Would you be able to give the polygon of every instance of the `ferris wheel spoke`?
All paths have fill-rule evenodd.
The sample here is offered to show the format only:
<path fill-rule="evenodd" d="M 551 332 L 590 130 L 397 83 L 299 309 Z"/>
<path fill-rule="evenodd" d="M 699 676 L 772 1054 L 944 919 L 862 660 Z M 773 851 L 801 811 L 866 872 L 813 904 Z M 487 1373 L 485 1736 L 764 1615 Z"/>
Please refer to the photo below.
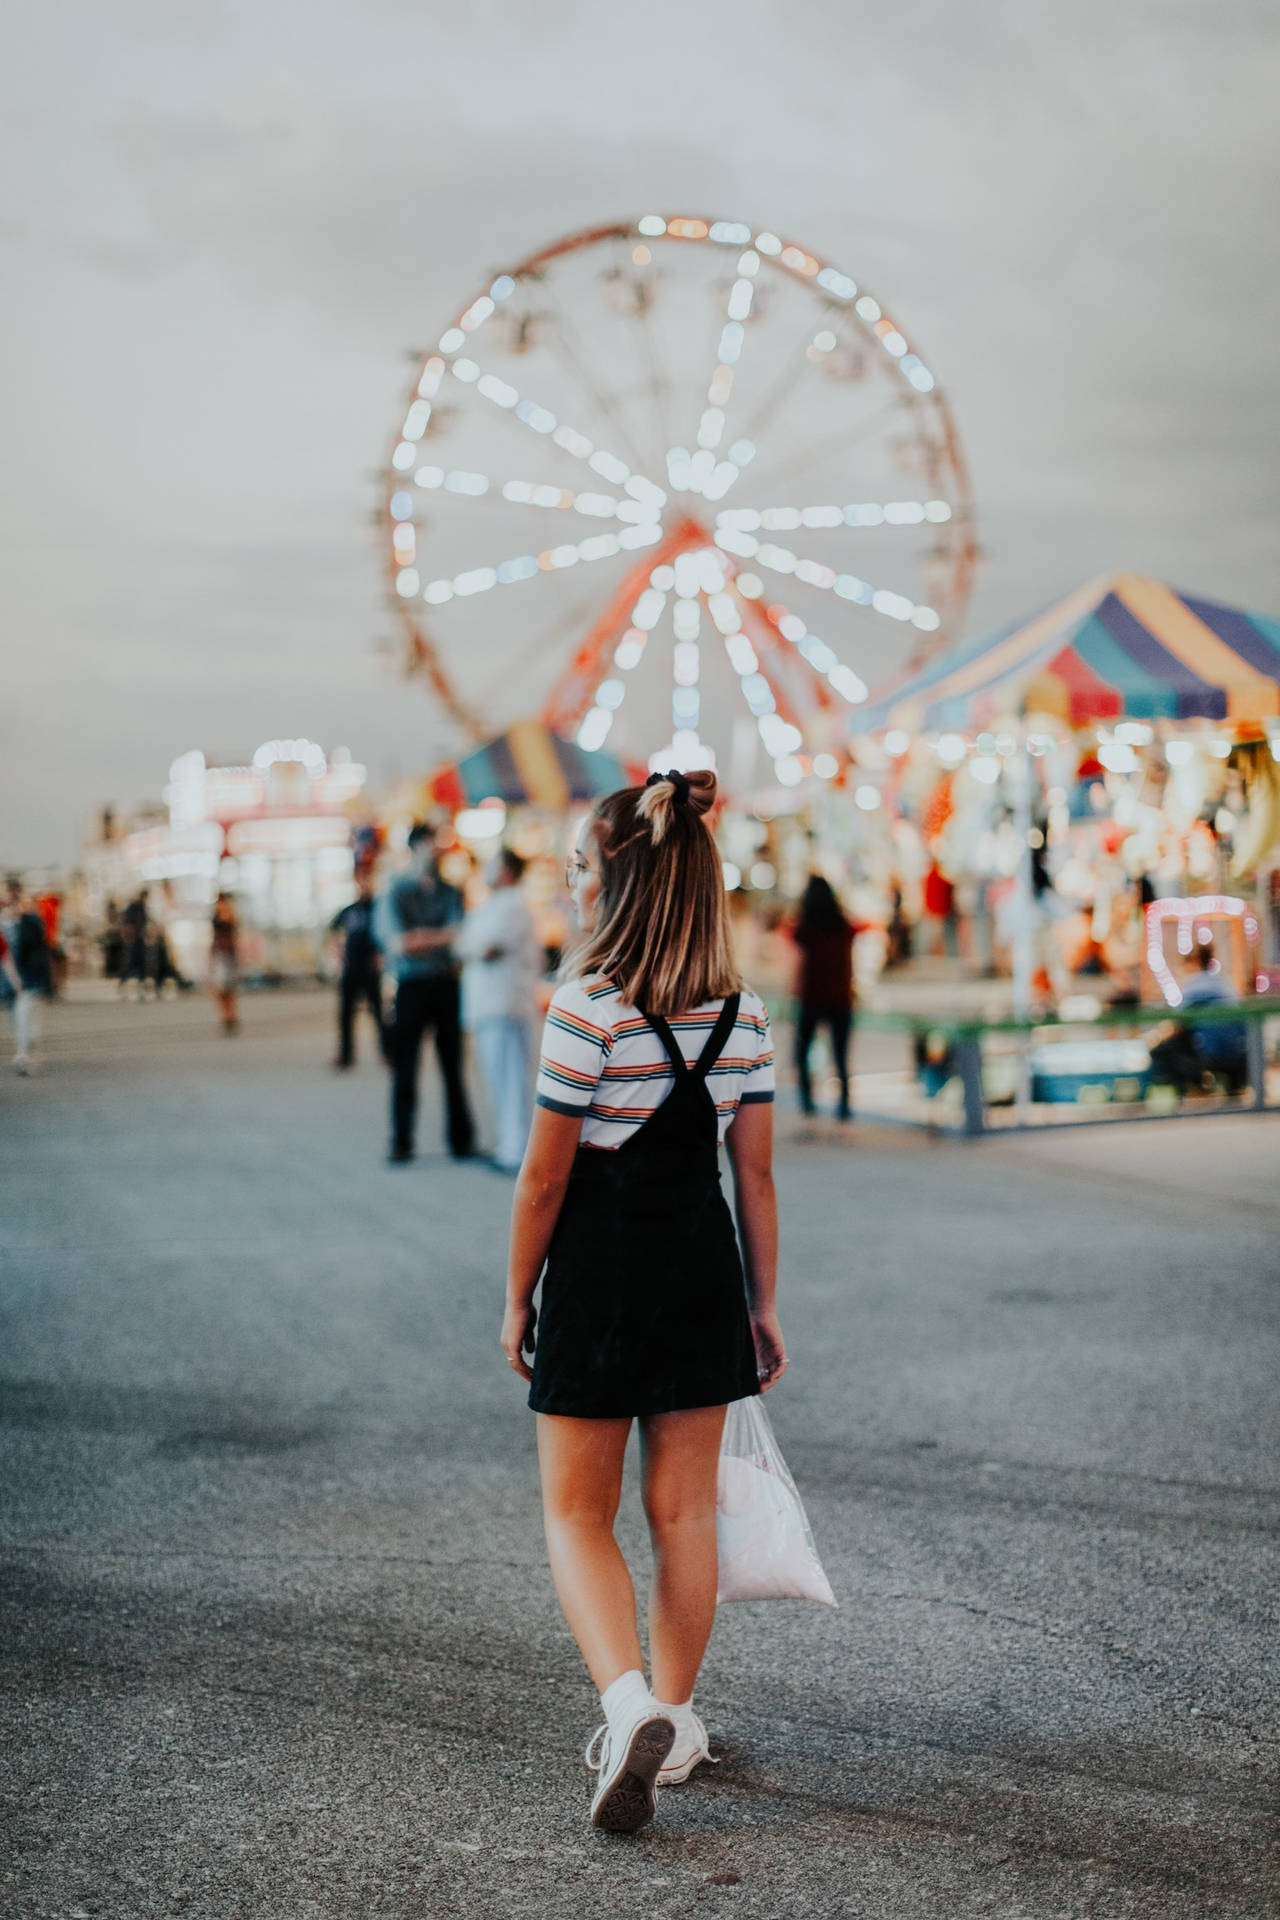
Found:
<path fill-rule="evenodd" d="M 746 338 L 746 326 L 756 302 L 756 280 L 761 264 L 760 255 L 748 247 L 741 255 L 726 304 L 717 350 L 717 361 L 708 384 L 695 438 L 695 450 L 669 445 L 666 456 L 668 482 L 672 490 L 701 494 L 711 501 L 723 498 L 755 453 L 755 444 L 749 436 L 734 440 L 724 455 L 720 450 L 725 437 L 727 415 Z"/>
<path fill-rule="evenodd" d="M 858 706 L 867 700 L 870 688 L 852 668 L 846 665 L 829 645 L 809 629 L 801 617 L 780 603 L 771 603 L 767 609 L 757 605 L 754 598 L 746 598 L 735 580 L 735 596 L 745 598 L 749 617 L 757 623 L 759 630 L 777 635 L 797 652 L 811 670 L 827 682 L 849 706 Z"/>
<path fill-rule="evenodd" d="M 573 379 L 583 386 L 590 397 L 596 414 L 627 454 L 632 470 L 644 474 L 645 463 L 615 396 L 610 393 L 596 371 L 585 339 L 566 311 L 560 311 L 551 334 L 552 348 Z"/>
<path fill-rule="evenodd" d="M 861 420 L 811 445 L 770 473 L 770 484 L 777 485 L 789 480 L 793 475 L 809 472 L 827 453 L 838 450 L 845 455 L 866 442 L 904 403 L 900 396 L 892 394 L 868 411 Z"/>
<path fill-rule="evenodd" d="M 622 486 L 641 505 L 652 510 L 654 520 L 666 500 L 666 493 L 643 474 L 634 473 L 630 465 L 606 448 L 600 447 L 575 427 L 558 419 L 554 412 L 529 396 L 522 397 L 515 386 L 485 371 L 469 356 L 458 356 L 449 367 L 455 378 L 532 430 L 551 439 L 554 444 L 574 458 L 583 461 L 604 478 Z"/>
<path fill-rule="evenodd" d="M 759 508 L 741 507 L 722 510 L 717 516 L 716 528 L 746 533 L 792 531 L 799 529 L 871 528 L 944 524 L 952 519 L 952 507 L 944 500 L 912 500 L 805 506 L 801 508 L 778 506 Z"/>
<path fill-rule="evenodd" d="M 496 587 L 519 584 L 584 563 L 613 558 L 619 554 L 654 544 L 661 539 L 661 529 L 655 525 L 624 527 L 617 533 L 598 534 L 576 543 L 565 543 L 536 553 L 507 558 L 492 566 L 469 569 L 455 576 L 432 580 L 420 588 L 422 601 L 431 606 L 441 606 L 457 598 L 468 598 Z M 397 576 L 397 590 L 405 597 L 418 591 L 416 584 L 406 593 Z"/>
<path fill-rule="evenodd" d="M 879 588 L 853 574 L 843 572 L 784 547 L 739 530 L 721 528 L 716 539 L 725 550 L 779 575 L 792 576 L 805 585 L 835 593 L 838 597 L 894 621 L 911 623 L 921 631 L 933 631 L 940 623 L 936 610 L 888 589 Z"/>

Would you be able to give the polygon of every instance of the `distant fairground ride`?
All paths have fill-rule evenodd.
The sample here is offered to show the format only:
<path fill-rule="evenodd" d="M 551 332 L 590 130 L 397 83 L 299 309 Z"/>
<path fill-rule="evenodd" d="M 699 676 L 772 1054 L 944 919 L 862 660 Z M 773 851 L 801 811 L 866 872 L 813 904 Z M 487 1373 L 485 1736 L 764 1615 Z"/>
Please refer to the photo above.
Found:
<path fill-rule="evenodd" d="M 529 712 L 582 745 L 669 756 L 686 765 L 729 760 L 738 783 L 758 780 L 760 748 L 784 784 L 837 770 L 831 750 L 872 685 L 955 638 L 972 582 L 976 535 L 965 465 L 953 419 L 930 368 L 876 298 L 812 252 L 740 222 L 651 215 L 566 237 L 496 277 L 463 308 L 420 365 L 392 454 L 387 506 L 392 584 L 412 670 L 423 673 L 448 712 L 474 738 Z"/>

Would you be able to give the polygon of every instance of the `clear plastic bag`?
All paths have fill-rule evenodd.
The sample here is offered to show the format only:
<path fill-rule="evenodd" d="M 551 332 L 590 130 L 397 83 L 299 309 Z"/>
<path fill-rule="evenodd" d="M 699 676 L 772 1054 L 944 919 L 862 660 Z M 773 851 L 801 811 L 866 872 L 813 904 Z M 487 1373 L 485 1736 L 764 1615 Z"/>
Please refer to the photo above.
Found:
<path fill-rule="evenodd" d="M 754 1396 L 729 1404 L 719 1462 L 717 1496 L 718 1604 L 758 1599 L 799 1598 L 834 1607 L 837 1603 L 820 1561 L 805 1511 L 759 1396 Z"/>

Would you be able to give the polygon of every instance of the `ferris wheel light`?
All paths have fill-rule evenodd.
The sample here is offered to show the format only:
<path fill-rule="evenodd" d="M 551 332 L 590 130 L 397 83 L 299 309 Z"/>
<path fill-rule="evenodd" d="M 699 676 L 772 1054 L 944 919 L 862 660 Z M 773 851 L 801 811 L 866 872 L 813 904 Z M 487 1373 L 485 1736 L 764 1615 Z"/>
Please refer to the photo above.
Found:
<path fill-rule="evenodd" d="M 813 771 L 816 777 L 825 780 L 829 780 L 835 778 L 839 771 L 839 763 L 835 756 L 828 753 L 818 753 L 813 760 Z"/>
<path fill-rule="evenodd" d="M 941 500 L 934 500 L 925 503 L 924 511 L 926 520 L 932 523 L 944 523 L 952 519 L 952 510 L 948 502 Z"/>
<path fill-rule="evenodd" d="M 418 398 L 409 408 L 402 430 L 402 438 L 411 441 L 418 441 L 423 437 L 432 412 L 431 403 Z"/>
<path fill-rule="evenodd" d="M 794 755 L 784 755 L 774 760 L 775 776 L 780 784 L 789 787 L 799 785 L 803 777 L 803 770 L 799 761 Z"/>
<path fill-rule="evenodd" d="M 771 570 L 784 574 L 795 573 L 797 556 L 791 550 L 769 543 L 760 543 L 757 547 L 755 556 L 760 563 Z"/>
<path fill-rule="evenodd" d="M 691 599 L 699 593 L 699 574 L 694 553 L 690 550 L 678 554 L 675 559 L 674 568 L 675 590 L 682 598 Z"/>
<path fill-rule="evenodd" d="M 388 509 L 393 520 L 398 521 L 408 520 L 412 516 L 414 504 L 412 494 L 406 490 L 399 490 L 390 497 Z"/>
<path fill-rule="evenodd" d="M 613 657 L 614 664 L 623 671 L 629 671 L 638 665 L 644 651 L 646 636 L 637 629 L 631 628 L 615 649 Z"/>
<path fill-rule="evenodd" d="M 922 392 L 928 392 L 933 390 L 936 383 L 934 377 L 922 364 L 909 371 L 908 377 L 912 385 Z"/>
<path fill-rule="evenodd" d="M 517 404 L 515 410 L 516 416 L 536 431 L 543 434 L 551 433 L 556 427 L 556 416 L 544 407 L 530 400 L 523 400 Z"/>
<path fill-rule="evenodd" d="M 741 684 L 743 693 L 752 712 L 757 716 L 774 711 L 776 706 L 772 690 L 766 677 L 758 671 L 743 676 Z"/>
<path fill-rule="evenodd" d="M 804 508 L 801 513 L 801 523 L 808 528 L 826 528 L 837 527 L 843 524 L 843 511 L 838 505 L 821 505 Z"/>
<path fill-rule="evenodd" d="M 820 354 L 827 354 L 834 350 L 837 344 L 837 336 L 829 329 L 821 329 L 813 338 L 812 345 Z"/>
<path fill-rule="evenodd" d="M 465 332 L 473 331 L 495 312 L 495 303 L 488 295 L 478 297 L 460 318 L 459 327 Z"/>
<path fill-rule="evenodd" d="M 427 584 L 422 593 L 423 601 L 429 605 L 443 605 L 454 598 L 454 589 L 452 581 L 448 579 L 438 579 Z"/>
<path fill-rule="evenodd" d="M 745 223 L 717 221 L 710 228 L 709 236 L 712 241 L 722 244 L 743 245 L 751 239 L 751 229 Z"/>
<path fill-rule="evenodd" d="M 755 247 L 759 253 L 772 256 L 776 256 L 782 252 L 782 242 L 773 233 L 766 231 L 757 235 L 755 239 Z"/>
<path fill-rule="evenodd" d="M 413 464 L 417 457 L 416 446 L 411 442 L 402 440 L 396 447 L 392 456 L 392 465 L 398 471 L 407 471 Z"/>
<path fill-rule="evenodd" d="M 828 677 L 840 663 L 838 657 L 833 650 L 815 634 L 807 633 L 797 643 L 798 649 L 804 658 L 819 672 Z"/>
<path fill-rule="evenodd" d="M 745 278 L 738 278 L 731 289 L 727 305 L 727 314 L 730 322 L 742 322 L 748 317 L 753 302 L 754 292 L 752 280 Z"/>
<path fill-rule="evenodd" d="M 746 508 L 724 509 L 717 517 L 717 529 L 736 530 L 749 533 L 758 530 L 762 524 L 761 515 L 757 510 Z"/>
<path fill-rule="evenodd" d="M 497 277 L 489 289 L 491 298 L 496 302 L 508 298 L 515 289 L 516 283 L 512 276 L 504 274 Z"/>
<path fill-rule="evenodd" d="M 581 722 L 576 737 L 576 744 L 585 751 L 593 752 L 602 747 L 612 725 L 613 713 L 599 706 L 593 706 Z"/>
<path fill-rule="evenodd" d="M 884 750 L 890 757 L 901 758 L 909 752 L 911 742 L 910 736 L 906 731 L 899 729 L 892 729 L 885 734 L 883 741 Z"/>
<path fill-rule="evenodd" d="M 717 628 L 724 636 L 738 631 L 740 623 L 732 597 L 727 592 L 721 591 L 709 596 L 708 609 Z"/>
<path fill-rule="evenodd" d="M 797 558 L 795 569 L 797 579 L 825 590 L 832 588 L 836 577 L 835 570 L 824 564 L 805 557 Z"/>
<path fill-rule="evenodd" d="M 900 621 L 909 621 L 914 610 L 913 604 L 907 597 L 882 589 L 874 591 L 871 604 L 876 611 Z"/>
<path fill-rule="evenodd" d="M 672 589 L 675 583 L 675 575 L 674 570 L 670 565 L 663 564 L 653 569 L 650 575 L 649 582 L 651 588 L 664 595 Z"/>
<path fill-rule="evenodd" d="M 631 621 L 635 628 L 647 633 L 655 627 L 663 612 L 666 604 L 666 592 L 651 588 L 645 590 L 639 597 L 632 611 Z"/>
<path fill-rule="evenodd" d="M 699 448 L 706 450 L 714 449 L 718 446 L 723 433 L 725 418 L 723 411 L 717 407 L 709 407 L 702 413 L 697 437 Z"/>
<path fill-rule="evenodd" d="M 412 567 L 402 568 L 396 575 L 395 586 L 397 594 L 404 598 L 414 597 L 420 590 L 420 576 L 418 570 Z"/>
<path fill-rule="evenodd" d="M 677 218 L 667 222 L 667 233 L 675 237 L 693 240 L 700 240 L 708 237 L 708 224 L 697 218 Z"/>
<path fill-rule="evenodd" d="M 717 351 L 718 361 L 727 364 L 735 364 L 739 359 L 745 335 L 745 329 L 740 320 L 729 320 L 723 327 Z"/>
<path fill-rule="evenodd" d="M 593 443 L 579 432 L 566 424 L 562 423 L 554 429 L 552 436 L 556 443 L 576 457 L 588 459 L 593 450 Z"/>
<path fill-rule="evenodd" d="M 856 294 L 857 290 L 855 282 L 844 274 L 831 267 L 826 267 L 817 275 L 817 284 L 826 291 L 844 300 L 852 299 Z"/>
<path fill-rule="evenodd" d="M 679 685 L 673 690 L 671 703 L 673 726 L 679 728 L 683 727 L 696 728 L 700 713 L 700 696 L 696 687 Z"/>
<path fill-rule="evenodd" d="M 536 576 L 539 570 L 537 559 L 532 554 L 511 559 L 500 563 L 496 569 L 498 584 L 514 584 Z"/>
<path fill-rule="evenodd" d="M 740 469 L 745 468 L 755 456 L 756 450 L 755 444 L 750 439 L 740 439 L 729 448 L 727 459 Z"/>
<path fill-rule="evenodd" d="M 882 343 L 888 353 L 896 357 L 900 357 L 906 353 L 908 344 L 904 337 L 896 329 L 890 328 L 882 335 Z"/>
<path fill-rule="evenodd" d="M 799 528 L 802 520 L 801 512 L 794 508 L 781 507 L 764 509 L 757 518 L 757 524 L 771 531 L 792 530 Z"/>
<path fill-rule="evenodd" d="M 859 604 L 872 605 L 875 589 L 868 583 L 853 575 L 840 574 L 833 584 L 833 590 L 838 596 Z"/>
<path fill-rule="evenodd" d="M 673 610 L 673 626 L 678 642 L 687 643 L 696 641 L 700 630 L 700 617 L 699 604 L 696 600 L 680 599 Z"/>
<path fill-rule="evenodd" d="M 575 512 L 592 517 L 613 517 L 619 504 L 612 496 L 587 492 L 578 494 L 574 497 L 573 504 Z"/>
<path fill-rule="evenodd" d="M 690 490 L 700 492 L 713 473 L 716 463 L 713 451 L 701 447 L 691 458 L 689 465 L 689 473 L 688 486 Z"/>
<path fill-rule="evenodd" d="M 565 543 L 550 550 L 549 557 L 550 568 L 558 570 L 577 565 L 580 557 L 577 546 Z"/>
<path fill-rule="evenodd" d="M 869 695 L 869 690 L 865 682 L 850 667 L 839 663 L 828 672 L 827 677 L 830 684 L 852 705 L 864 704 Z"/>
<path fill-rule="evenodd" d="M 504 408 L 513 408 L 520 398 L 518 390 L 490 373 L 480 377 L 477 390 L 486 398 Z"/>
<path fill-rule="evenodd" d="M 763 597 L 764 586 L 758 575 L 751 572 L 742 572 L 736 576 L 734 584 L 739 595 L 745 599 L 753 601 Z"/>
<path fill-rule="evenodd" d="M 820 261 L 795 246 L 786 246 L 780 256 L 780 263 L 792 270 L 810 276 L 816 276 L 820 269 Z"/>
<path fill-rule="evenodd" d="M 740 258 L 737 267 L 737 271 L 740 277 L 752 278 L 758 273 L 761 262 L 759 254 L 749 248 Z"/>
<path fill-rule="evenodd" d="M 749 639 L 740 630 L 729 634 L 725 637 L 725 648 L 734 670 L 742 677 L 756 673 L 759 667 L 758 657 Z"/>
<path fill-rule="evenodd" d="M 911 617 L 912 622 L 920 631 L 935 631 L 941 626 L 940 617 L 936 610 L 925 605 L 919 605 L 914 608 Z"/>
<path fill-rule="evenodd" d="M 612 534 L 601 534 L 589 538 L 579 543 L 577 551 L 580 559 L 584 561 L 591 561 L 616 555 L 620 551 L 618 538 Z"/>
<path fill-rule="evenodd" d="M 716 465 L 710 478 L 704 482 L 703 489 L 704 497 L 713 501 L 722 498 L 738 476 L 739 469 L 728 461 L 722 461 Z"/>
<path fill-rule="evenodd" d="M 497 584 L 496 568 L 486 567 L 467 571 L 455 577 L 453 584 L 455 593 L 463 598 L 477 593 L 489 590 Z"/>
<path fill-rule="evenodd" d="M 624 490 L 640 504 L 647 504 L 659 509 L 666 504 L 667 496 L 663 489 L 643 475 L 633 475 L 625 481 Z"/>
<path fill-rule="evenodd" d="M 451 327 L 441 335 L 438 344 L 442 353 L 449 354 L 457 352 L 465 343 L 465 334 L 457 327 Z"/>
<path fill-rule="evenodd" d="M 663 530 L 660 524 L 653 524 L 628 526 L 617 536 L 619 545 L 622 549 L 632 550 L 658 543 L 663 538 Z"/>
<path fill-rule="evenodd" d="M 707 389 L 707 398 L 710 405 L 722 409 L 731 397 L 734 379 L 733 368 L 724 364 L 718 364 Z"/>
<path fill-rule="evenodd" d="M 843 516 L 847 525 L 854 526 L 875 526 L 883 524 L 885 517 L 884 508 L 876 503 L 846 505 Z"/>
<path fill-rule="evenodd" d="M 600 684 L 596 692 L 595 701 L 598 706 L 615 711 L 623 702 L 626 692 L 626 688 L 623 682 L 615 678 L 608 678 Z"/>
<path fill-rule="evenodd" d="M 871 812 L 878 810 L 881 804 L 881 796 L 878 788 L 868 783 L 857 787 L 854 796 L 855 804 L 860 810 Z"/>
<path fill-rule="evenodd" d="M 434 398 L 439 389 L 447 364 L 437 356 L 431 356 L 426 362 L 417 387 L 418 395 L 426 400 Z"/>
<path fill-rule="evenodd" d="M 479 473 L 462 470 L 454 470 L 445 474 L 443 483 L 446 491 L 467 496 L 481 496 L 488 491 L 489 483 L 487 476 Z"/>
<path fill-rule="evenodd" d="M 400 522 L 395 527 L 393 537 L 393 548 L 397 558 L 407 564 L 414 558 L 416 543 L 415 529 L 410 522 Z"/>
<path fill-rule="evenodd" d="M 778 621 L 778 630 L 785 639 L 794 644 L 803 639 L 807 631 L 806 623 L 798 616 L 792 613 L 786 613 Z"/>
<path fill-rule="evenodd" d="M 870 323 L 877 322 L 881 317 L 881 309 L 877 301 L 868 295 L 864 295 L 855 302 L 855 309 L 861 318 Z"/>
<path fill-rule="evenodd" d="M 464 383 L 469 384 L 476 382 L 480 375 L 480 369 L 476 362 L 468 357 L 460 356 L 451 363 L 450 370 L 456 378 Z"/>
<path fill-rule="evenodd" d="M 887 523 L 895 525 L 918 524 L 925 518 L 924 503 L 910 501 L 887 502 L 884 508 L 884 518 Z"/>
<path fill-rule="evenodd" d="M 657 237 L 667 232 L 667 222 L 657 215 L 647 215 L 640 218 L 637 224 L 637 231 L 647 237 Z"/>
<path fill-rule="evenodd" d="M 588 459 L 588 465 L 605 479 L 620 485 L 624 483 L 630 478 L 631 470 L 624 462 L 608 451 L 600 449 L 591 454 Z"/>

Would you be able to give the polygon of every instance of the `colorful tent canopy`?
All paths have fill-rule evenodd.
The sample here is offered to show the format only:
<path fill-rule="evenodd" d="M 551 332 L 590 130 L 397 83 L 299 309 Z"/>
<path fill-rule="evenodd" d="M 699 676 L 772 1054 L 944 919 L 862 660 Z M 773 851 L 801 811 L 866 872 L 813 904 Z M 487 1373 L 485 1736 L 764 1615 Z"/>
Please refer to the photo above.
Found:
<path fill-rule="evenodd" d="M 536 721 L 523 721 L 454 764 L 438 769 L 428 783 L 429 799 L 439 805 L 459 807 L 496 797 L 510 804 L 528 804 L 554 810 L 628 785 L 627 771 L 610 753 L 585 751 L 551 733 Z"/>
<path fill-rule="evenodd" d="M 1280 713 L 1280 621 L 1190 597 L 1152 579 L 1124 573 L 1092 582 L 1052 606 L 993 635 L 952 648 L 854 714 L 853 730 L 865 733 L 886 726 L 953 728 L 971 732 L 1013 713 L 1049 713 L 1073 724 L 1117 717 L 1181 719 L 1195 717 L 1256 723 Z"/>

